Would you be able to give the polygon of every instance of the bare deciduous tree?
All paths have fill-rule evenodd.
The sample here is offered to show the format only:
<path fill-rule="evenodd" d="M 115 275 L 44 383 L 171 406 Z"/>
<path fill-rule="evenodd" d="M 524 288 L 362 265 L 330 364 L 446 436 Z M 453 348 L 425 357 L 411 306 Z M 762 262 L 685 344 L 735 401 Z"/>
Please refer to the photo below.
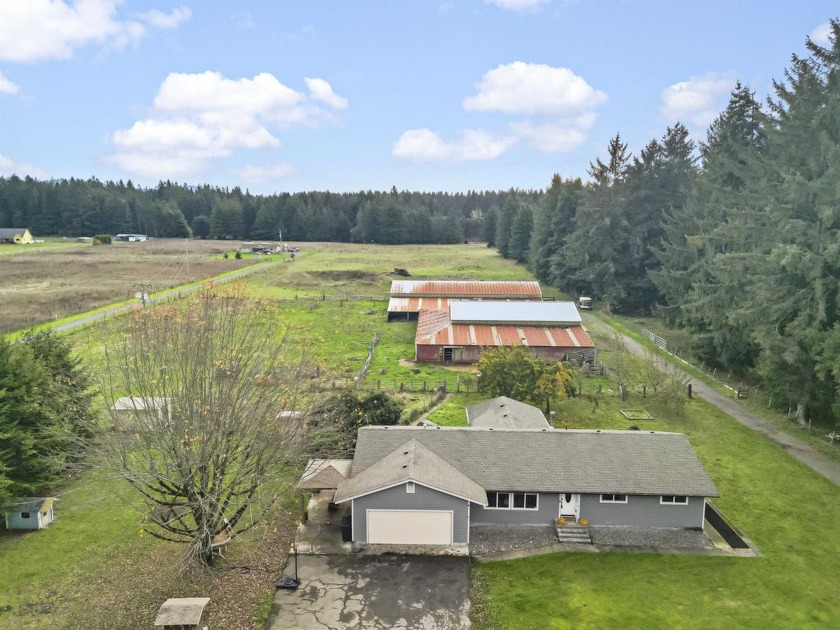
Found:
<path fill-rule="evenodd" d="M 105 449 L 114 468 L 138 493 L 147 512 L 145 530 L 155 537 L 188 544 L 188 556 L 206 566 L 214 564 L 214 550 L 253 525 L 277 498 L 278 484 L 272 483 L 301 454 L 305 416 L 301 411 L 302 364 L 273 305 L 248 299 L 239 288 L 206 288 L 180 303 L 137 310 L 106 328 L 105 365 L 102 382 L 104 398 L 111 402 L 122 396 L 129 413 L 112 411 L 114 427 Z"/>

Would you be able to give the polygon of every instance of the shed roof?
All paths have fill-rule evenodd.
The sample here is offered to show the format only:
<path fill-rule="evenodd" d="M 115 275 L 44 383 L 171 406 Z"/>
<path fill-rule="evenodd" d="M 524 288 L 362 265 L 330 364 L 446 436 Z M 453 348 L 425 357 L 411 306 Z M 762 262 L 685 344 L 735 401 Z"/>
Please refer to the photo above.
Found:
<path fill-rule="evenodd" d="M 24 497 L 14 500 L 8 504 L 7 509 L 16 512 L 42 512 L 48 510 L 53 504 L 55 499 L 52 497 Z"/>
<path fill-rule="evenodd" d="M 541 302 L 519 301 L 450 301 L 450 318 L 453 323 L 503 324 L 507 325 L 580 326 L 581 318 L 573 302 Z"/>
<path fill-rule="evenodd" d="M 541 297 L 542 293 L 538 282 L 534 281 L 464 281 L 430 280 L 408 281 L 396 280 L 392 282 L 390 296 L 395 297 L 445 297 L 450 298 L 467 297 L 508 298 Z"/>
<path fill-rule="evenodd" d="M 487 505 L 485 489 L 468 476 L 418 441 L 407 435 L 405 441 L 340 484 L 334 500 L 337 504 L 406 482 L 413 481 L 430 488 L 486 506 Z"/>
<path fill-rule="evenodd" d="M 720 496 L 685 435 L 665 432 L 526 429 L 497 429 L 442 427 L 434 428 L 412 427 L 364 427 L 359 429 L 351 480 L 409 440 L 415 440 L 488 491 L 525 491 L 659 495 Z"/>
<path fill-rule="evenodd" d="M 111 409 L 117 411 L 128 410 L 137 411 L 165 409 L 167 405 L 167 399 L 163 397 L 121 397 L 116 399 Z"/>
<path fill-rule="evenodd" d="M 415 340 L 416 345 L 438 345 L 490 347 L 523 345 L 531 347 L 594 348 L 594 344 L 582 326 L 534 326 L 491 324 L 465 324 L 453 323 L 446 311 L 423 311 L 419 314 Z"/>
<path fill-rule="evenodd" d="M 178 626 L 195 626 L 199 624 L 205 607 L 210 602 L 210 598 L 172 598 L 167 600 L 160 608 L 157 614 L 154 624 L 155 627 Z"/>
<path fill-rule="evenodd" d="M 27 230 L 27 228 L 0 228 L 0 238 L 6 239 L 10 238 L 14 238 L 16 235 L 23 236 Z"/>
<path fill-rule="evenodd" d="M 339 483 L 349 476 L 352 464 L 352 460 L 340 459 L 310 459 L 304 472 L 298 484 L 298 489 L 309 490 L 315 490 L 334 489 L 338 487 Z"/>
<path fill-rule="evenodd" d="M 538 429 L 551 428 L 541 410 L 535 407 L 507 397 L 501 396 L 465 407 L 468 422 L 471 427 L 496 428 L 533 428 Z"/>

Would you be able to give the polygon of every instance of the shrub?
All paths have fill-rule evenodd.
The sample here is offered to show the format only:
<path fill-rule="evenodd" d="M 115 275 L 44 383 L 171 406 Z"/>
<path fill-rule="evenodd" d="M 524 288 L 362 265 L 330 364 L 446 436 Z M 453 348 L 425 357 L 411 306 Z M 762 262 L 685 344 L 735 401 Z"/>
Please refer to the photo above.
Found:
<path fill-rule="evenodd" d="M 223 255 L 223 257 L 226 261 L 229 257 L 229 256 L 227 252 L 226 251 Z"/>
<path fill-rule="evenodd" d="M 108 245 L 112 244 L 112 236 L 108 234 L 99 234 L 94 236 L 93 245 L 101 244 Z"/>
<path fill-rule="evenodd" d="M 238 260 L 242 259 L 242 255 L 240 251 L 237 251 L 235 254 L 235 259 Z"/>

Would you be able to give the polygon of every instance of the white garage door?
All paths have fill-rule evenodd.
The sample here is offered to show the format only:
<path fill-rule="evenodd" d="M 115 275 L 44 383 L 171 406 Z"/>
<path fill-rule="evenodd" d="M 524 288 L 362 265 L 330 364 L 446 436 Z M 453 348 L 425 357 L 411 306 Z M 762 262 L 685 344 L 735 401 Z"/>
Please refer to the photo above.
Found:
<path fill-rule="evenodd" d="M 390 510 L 367 510 L 367 540 L 369 544 L 448 545 L 452 544 L 453 528 L 453 511 Z"/>

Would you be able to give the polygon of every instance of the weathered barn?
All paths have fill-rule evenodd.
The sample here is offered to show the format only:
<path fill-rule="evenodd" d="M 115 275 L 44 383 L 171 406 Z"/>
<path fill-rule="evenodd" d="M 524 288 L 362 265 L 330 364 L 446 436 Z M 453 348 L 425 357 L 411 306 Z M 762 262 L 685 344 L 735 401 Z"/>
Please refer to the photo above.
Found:
<path fill-rule="evenodd" d="M 421 310 L 415 340 L 415 362 L 473 363 L 478 361 L 485 348 L 522 345 L 535 356 L 548 361 L 573 360 L 595 360 L 595 345 L 581 325 L 580 317 L 573 302 L 497 302 L 493 301 L 471 302 L 451 301 L 448 310 Z"/>
<path fill-rule="evenodd" d="M 530 281 L 436 281 L 392 281 L 388 308 L 387 321 L 417 320 L 421 310 L 448 310 L 450 300 L 542 301 L 542 293 L 538 282 Z"/>

